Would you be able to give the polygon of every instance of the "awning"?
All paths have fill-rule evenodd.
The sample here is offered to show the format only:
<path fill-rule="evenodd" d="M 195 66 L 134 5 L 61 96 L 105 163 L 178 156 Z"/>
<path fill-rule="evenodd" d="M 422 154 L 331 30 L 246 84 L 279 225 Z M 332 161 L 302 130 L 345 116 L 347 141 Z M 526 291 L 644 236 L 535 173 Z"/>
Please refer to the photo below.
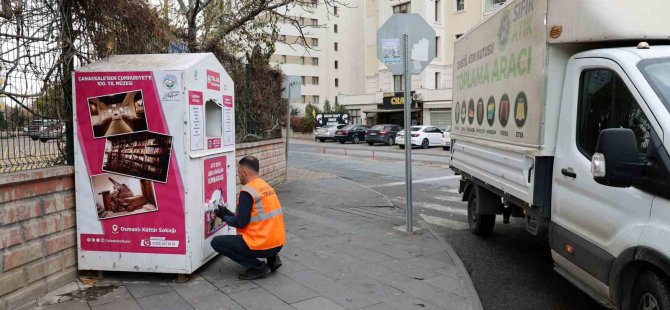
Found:
<path fill-rule="evenodd" d="M 370 110 L 365 110 L 362 112 L 367 113 L 389 113 L 400 112 L 404 112 L 404 109 L 374 109 Z M 414 108 L 410 110 L 413 112 L 421 111 L 421 109 L 418 109 Z"/>

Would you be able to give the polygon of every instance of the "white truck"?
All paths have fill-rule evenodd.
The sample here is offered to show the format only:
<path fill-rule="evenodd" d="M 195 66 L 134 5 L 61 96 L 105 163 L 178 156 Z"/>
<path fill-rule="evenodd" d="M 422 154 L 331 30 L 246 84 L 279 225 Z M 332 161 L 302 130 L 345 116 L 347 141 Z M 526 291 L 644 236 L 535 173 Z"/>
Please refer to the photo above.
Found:
<path fill-rule="evenodd" d="M 455 42 L 451 168 L 461 176 L 460 191 L 467 202 L 469 227 L 473 233 L 487 237 L 492 231 L 499 213 L 507 223 L 510 216 L 524 218 L 527 230 L 534 235 L 548 237 L 556 271 L 602 304 L 622 309 L 670 309 L 670 0 L 513 0 Z"/>

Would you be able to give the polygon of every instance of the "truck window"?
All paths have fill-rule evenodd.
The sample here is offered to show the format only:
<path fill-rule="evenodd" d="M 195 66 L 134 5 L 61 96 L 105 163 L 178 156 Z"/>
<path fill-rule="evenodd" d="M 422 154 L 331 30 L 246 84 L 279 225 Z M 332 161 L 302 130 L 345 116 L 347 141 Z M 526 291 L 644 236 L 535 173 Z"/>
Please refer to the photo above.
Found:
<path fill-rule="evenodd" d="M 602 130 L 610 128 L 630 128 L 635 133 L 638 144 L 638 150 L 642 155 L 646 154 L 651 137 L 651 125 L 636 101 L 621 78 L 614 71 L 607 69 L 594 69 L 582 72 L 580 79 L 580 84 L 577 121 L 577 144 L 580 151 L 590 160 L 595 150 L 599 135 Z"/>

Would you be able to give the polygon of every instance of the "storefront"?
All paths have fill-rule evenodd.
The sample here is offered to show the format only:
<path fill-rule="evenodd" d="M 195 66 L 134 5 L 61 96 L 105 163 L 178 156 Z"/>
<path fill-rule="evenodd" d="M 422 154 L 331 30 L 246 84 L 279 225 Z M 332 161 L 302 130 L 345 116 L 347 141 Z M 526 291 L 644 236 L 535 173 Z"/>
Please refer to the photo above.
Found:
<path fill-rule="evenodd" d="M 371 126 L 378 124 L 394 124 L 404 126 L 404 105 L 405 101 L 403 92 L 388 93 L 384 93 L 382 103 L 377 105 L 377 109 L 369 109 L 362 111 L 366 114 L 367 124 Z M 412 99 L 411 106 L 412 115 L 411 120 L 412 120 L 411 125 L 418 125 L 423 123 L 423 113 L 422 102 Z M 415 92 L 411 91 L 411 96 L 414 97 Z"/>

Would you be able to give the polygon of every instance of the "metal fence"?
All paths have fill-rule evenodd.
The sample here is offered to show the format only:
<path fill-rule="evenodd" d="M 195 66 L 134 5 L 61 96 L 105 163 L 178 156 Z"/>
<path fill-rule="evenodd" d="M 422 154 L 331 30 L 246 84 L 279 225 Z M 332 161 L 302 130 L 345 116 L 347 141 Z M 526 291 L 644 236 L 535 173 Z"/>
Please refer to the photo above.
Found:
<path fill-rule="evenodd" d="M 0 174 L 4 173 L 73 163 L 72 108 L 72 91 L 71 78 L 74 68 L 113 54 L 167 53 L 171 42 L 179 41 L 165 19 L 158 16 L 148 1 L 124 0 L 40 0 L 6 1 L 0 0 Z M 235 57 L 225 56 L 215 48 L 212 52 L 225 64 L 236 81 L 236 96 L 241 99 L 236 106 L 237 121 L 236 136 L 239 142 L 257 141 L 281 137 L 280 119 L 284 110 L 280 104 L 281 84 L 281 72 L 275 72 L 266 64 L 259 64 L 252 75 Z"/>

